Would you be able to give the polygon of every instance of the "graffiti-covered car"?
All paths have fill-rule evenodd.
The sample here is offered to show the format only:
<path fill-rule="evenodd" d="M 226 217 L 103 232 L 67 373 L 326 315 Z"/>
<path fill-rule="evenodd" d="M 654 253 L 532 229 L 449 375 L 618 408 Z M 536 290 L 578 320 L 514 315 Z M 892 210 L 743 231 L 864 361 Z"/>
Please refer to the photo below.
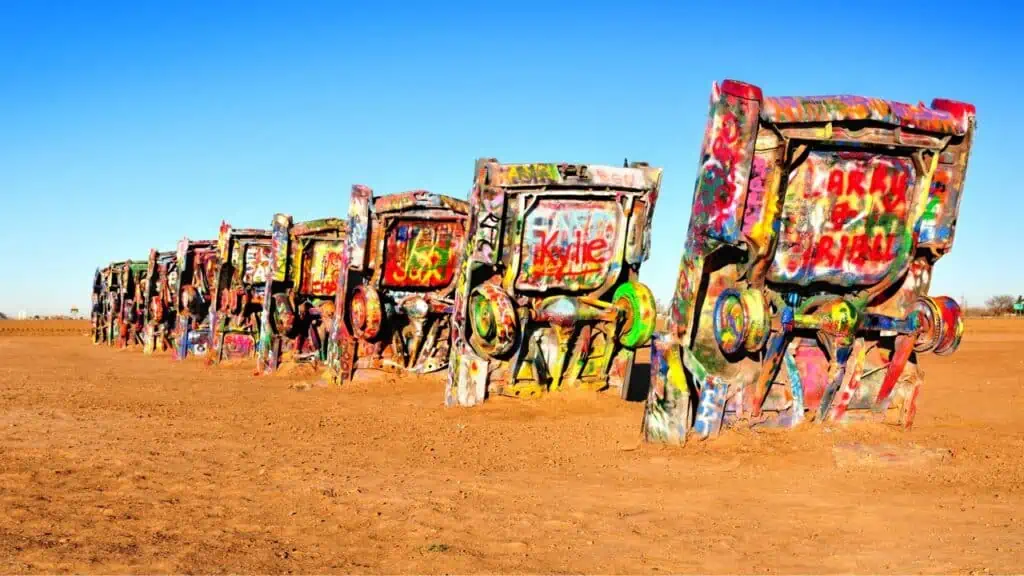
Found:
<path fill-rule="evenodd" d="M 217 250 L 219 262 L 218 278 L 215 284 L 211 312 L 211 335 L 213 351 L 208 357 L 213 364 L 226 359 L 235 360 L 253 358 L 259 341 L 259 329 L 267 278 L 270 270 L 271 250 L 271 235 L 269 230 L 232 228 L 228 223 L 222 222 L 218 238 Z"/>
<path fill-rule="evenodd" d="M 933 265 L 951 249 L 975 123 L 974 106 L 938 98 L 928 107 L 857 96 L 765 97 L 756 86 L 729 80 L 713 86 L 687 237 L 667 331 L 652 340 L 651 385 L 642 427 L 647 441 L 682 443 L 690 430 L 703 439 L 734 423 L 788 427 L 805 421 L 834 422 L 865 417 L 909 427 L 913 421 L 923 376 L 916 362 L 918 353 L 950 354 L 958 347 L 964 326 L 959 306 L 952 298 L 927 296 Z"/>
<path fill-rule="evenodd" d="M 121 264 L 114 273 L 117 275 L 118 305 L 116 312 L 116 337 L 114 341 L 117 347 L 122 348 L 143 344 L 144 314 L 144 301 L 147 267 L 147 261 L 128 261 Z"/>
<path fill-rule="evenodd" d="M 213 240 L 194 240 L 184 237 L 177 244 L 176 257 L 178 274 L 175 289 L 177 305 L 173 337 L 175 345 L 175 359 L 181 360 L 191 355 L 198 357 L 205 357 L 209 351 L 211 330 L 210 323 L 210 313 L 213 291 L 217 278 L 218 259 L 217 254 L 217 242 Z"/>
<path fill-rule="evenodd" d="M 111 302 L 110 298 L 111 270 L 112 264 L 97 270 L 94 275 L 91 298 L 91 333 L 94 344 L 108 343 L 110 338 L 110 330 Z"/>
<path fill-rule="evenodd" d="M 655 327 L 656 307 L 650 289 L 639 281 L 639 268 L 649 255 L 651 221 L 662 178 L 662 169 L 638 162 L 621 167 L 579 164 L 502 164 L 493 159 L 478 159 L 470 202 L 470 219 L 466 254 L 458 277 L 453 320 L 453 344 L 446 395 L 446 405 L 474 405 L 493 394 L 528 396 L 568 386 L 598 390 L 615 386 L 626 392 L 636 349 L 646 345 Z"/>
<path fill-rule="evenodd" d="M 178 263 L 176 251 L 159 251 L 151 249 L 147 265 L 144 310 L 144 339 L 143 352 L 148 354 L 158 351 L 174 350 L 173 337 L 177 307 Z"/>
<path fill-rule="evenodd" d="M 104 300 L 102 308 L 103 312 L 103 327 L 104 333 L 102 342 L 110 346 L 117 345 L 120 334 L 120 320 L 122 308 L 123 291 L 121 286 L 122 278 L 121 270 L 125 267 L 127 261 L 112 262 L 103 272 L 104 276 L 103 284 L 105 289 L 103 294 Z"/>
<path fill-rule="evenodd" d="M 293 224 L 291 216 L 277 213 L 272 221 L 270 273 L 266 279 L 265 300 L 261 316 L 260 341 L 257 351 L 257 373 L 271 373 L 284 363 L 319 365 L 326 359 L 331 323 L 334 317 L 334 306 L 347 226 L 344 220 L 337 218 L 327 218 Z"/>
<path fill-rule="evenodd" d="M 370 187 L 355 185 L 351 194 L 347 237 L 336 303 L 328 365 L 328 376 L 337 383 L 350 379 L 357 368 L 393 369 L 415 373 L 428 373 L 447 367 L 450 349 L 450 324 L 456 275 L 464 250 L 468 205 L 465 201 L 420 190 L 374 197 Z"/>
<path fill-rule="evenodd" d="M 145 278 L 145 262 L 127 260 L 115 262 L 96 272 L 94 276 L 92 295 L 93 338 L 94 342 L 124 348 L 140 342 L 141 321 L 139 304 L 142 293 L 139 283 Z"/>

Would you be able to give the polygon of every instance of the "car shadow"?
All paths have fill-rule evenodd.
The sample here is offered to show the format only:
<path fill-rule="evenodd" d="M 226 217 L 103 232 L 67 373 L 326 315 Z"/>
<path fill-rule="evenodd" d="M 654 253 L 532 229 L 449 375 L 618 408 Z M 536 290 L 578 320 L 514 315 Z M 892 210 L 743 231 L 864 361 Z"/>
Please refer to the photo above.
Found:
<path fill-rule="evenodd" d="M 628 402 L 642 402 L 646 400 L 650 386 L 650 365 L 649 361 L 636 361 L 632 366 L 629 378 L 627 391 L 624 399 Z"/>

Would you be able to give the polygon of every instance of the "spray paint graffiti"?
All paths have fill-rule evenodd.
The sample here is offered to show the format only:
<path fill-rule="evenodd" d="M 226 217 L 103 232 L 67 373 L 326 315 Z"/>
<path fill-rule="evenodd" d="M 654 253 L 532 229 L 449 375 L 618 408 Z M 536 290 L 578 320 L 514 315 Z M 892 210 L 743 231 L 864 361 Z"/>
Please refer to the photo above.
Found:
<path fill-rule="evenodd" d="M 618 387 L 625 396 L 636 348 L 646 343 L 655 327 L 654 299 L 649 289 L 637 281 L 640 266 L 649 252 L 649 227 L 663 171 L 640 162 L 624 167 L 571 164 L 503 164 L 487 159 L 478 160 L 470 201 L 470 228 L 463 262 L 456 280 L 452 347 L 445 404 L 469 406 L 482 402 L 489 394 L 530 396 L 565 387 L 599 389 Z"/>
<path fill-rule="evenodd" d="M 812 153 L 797 169 L 791 172 L 781 216 L 781 232 L 769 278 L 772 282 L 790 282 L 804 285 L 816 282 L 831 282 L 844 285 L 855 283 L 872 284 L 881 280 L 908 246 L 903 243 L 911 192 L 915 185 L 914 168 L 909 160 L 865 155 L 859 159 L 824 153 Z"/>
<path fill-rule="evenodd" d="M 144 297 L 144 343 L 143 350 L 145 354 L 173 349 L 174 328 L 176 323 L 177 303 L 177 294 L 175 289 L 178 277 L 176 252 L 169 251 L 159 252 L 154 249 L 150 251 L 146 275 L 147 279 Z"/>
<path fill-rule="evenodd" d="M 574 291 L 594 290 L 605 283 L 610 274 L 619 270 L 614 258 L 618 244 L 619 224 L 623 219 L 620 205 L 614 201 L 562 200 L 541 200 L 525 217 L 522 254 L 517 287 L 523 290 L 542 290 L 546 288 L 562 288 Z"/>
<path fill-rule="evenodd" d="M 468 206 L 464 201 L 420 190 L 374 197 L 371 188 L 357 184 L 352 190 L 348 226 L 353 232 L 348 236 L 338 281 L 338 294 L 325 378 L 339 384 L 351 379 L 357 369 L 381 369 L 419 373 L 441 370 L 447 365 L 450 343 L 452 292 L 465 241 Z"/>
<path fill-rule="evenodd" d="M 104 323 L 105 312 L 104 308 L 108 290 L 105 282 L 106 268 L 95 270 L 92 284 L 90 313 L 91 329 L 91 337 L 94 344 L 99 344 L 105 341 L 105 321 Z"/>
<path fill-rule="evenodd" d="M 271 272 L 271 252 L 269 244 L 250 244 L 245 247 L 243 259 L 244 263 L 244 269 L 242 282 L 248 285 L 257 285 L 265 283 Z"/>
<path fill-rule="evenodd" d="M 91 297 L 91 336 L 95 344 L 105 344 L 121 348 L 133 347 L 144 343 L 143 333 L 144 323 L 144 296 L 147 283 L 147 262 L 132 260 L 112 263 L 94 273 Z"/>
<path fill-rule="evenodd" d="M 328 218 L 296 223 L 287 214 L 276 214 L 272 220 L 270 254 L 270 271 L 263 288 L 263 304 L 260 313 L 258 344 L 256 348 L 257 374 L 270 374 L 284 363 L 319 365 L 325 360 L 328 352 L 329 335 L 333 330 L 334 307 L 342 253 L 347 231 L 347 224 L 339 218 Z"/>
<path fill-rule="evenodd" d="M 249 359 L 254 356 L 260 333 L 260 320 L 263 308 L 266 283 L 273 273 L 271 232 L 264 229 L 234 229 L 226 222 L 222 222 L 217 248 L 218 269 L 210 311 L 211 341 L 211 353 L 207 357 L 211 365 L 226 360 L 238 360 Z"/>
<path fill-rule="evenodd" d="M 321 296 L 333 297 L 337 289 L 337 282 L 341 261 L 342 241 L 314 241 L 309 256 L 304 264 L 308 267 L 308 273 L 304 273 L 301 292 Z"/>
<path fill-rule="evenodd" d="M 176 349 L 175 359 L 182 360 L 190 356 L 205 358 L 210 348 L 210 339 L 212 334 L 211 317 L 211 306 L 216 288 L 219 267 L 218 250 L 218 241 L 211 240 L 195 241 L 184 238 L 179 242 L 176 256 L 177 264 L 176 283 L 173 288 L 176 295 L 177 307 L 173 335 Z"/>
<path fill-rule="evenodd" d="M 450 221 L 411 220 L 393 224 L 387 233 L 384 254 L 383 284 L 387 286 L 397 288 L 407 287 L 436 289 L 447 287 L 454 278 L 459 252 L 463 247 L 465 232 L 465 221 Z"/>
<path fill-rule="evenodd" d="M 809 421 L 836 423 L 864 416 L 911 427 L 922 382 L 914 353 L 949 354 L 957 348 L 964 325 L 958 304 L 948 298 L 927 296 L 932 266 L 949 248 L 975 125 L 973 106 L 935 99 L 931 108 L 852 96 L 765 98 L 757 87 L 729 80 L 713 87 L 690 223 L 667 332 L 655 336 L 651 389 L 644 411 L 644 435 L 649 442 L 684 443 L 691 428 L 699 438 L 713 437 L 721 425 L 794 426 Z"/>

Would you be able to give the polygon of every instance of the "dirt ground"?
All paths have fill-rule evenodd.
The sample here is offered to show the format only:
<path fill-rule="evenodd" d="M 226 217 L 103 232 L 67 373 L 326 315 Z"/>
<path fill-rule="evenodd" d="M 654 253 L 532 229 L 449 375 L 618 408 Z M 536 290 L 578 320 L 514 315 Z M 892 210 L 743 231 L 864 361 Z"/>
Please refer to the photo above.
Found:
<path fill-rule="evenodd" d="M 641 403 L 625 403 L 613 395 L 562 394 L 539 400 L 496 399 L 475 409 L 444 409 L 442 376 L 407 378 L 366 376 L 343 388 L 310 386 L 302 373 L 256 378 L 243 366 L 217 368 L 96 346 L 85 336 L 86 323 L 0 321 L 0 571 L 11 573 L 89 572 L 428 573 L 531 572 L 664 573 L 941 573 L 1024 572 L 1024 320 L 970 320 L 962 348 L 950 358 L 925 357 L 927 376 L 914 431 L 906 433 L 870 424 L 829 432 L 813 427 L 792 432 L 729 431 L 713 442 L 692 441 L 684 450 L 640 444 Z M 866 457 L 873 446 L 896 458 Z"/>

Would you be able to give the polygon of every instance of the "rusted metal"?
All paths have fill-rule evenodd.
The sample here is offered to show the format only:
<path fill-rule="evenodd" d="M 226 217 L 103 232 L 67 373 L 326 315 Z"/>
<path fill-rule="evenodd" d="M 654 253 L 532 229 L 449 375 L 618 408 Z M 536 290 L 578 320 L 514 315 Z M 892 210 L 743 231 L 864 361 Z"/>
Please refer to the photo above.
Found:
<path fill-rule="evenodd" d="M 259 345 L 257 351 L 257 373 L 270 374 L 286 363 L 319 365 L 326 359 L 330 320 L 334 315 L 334 304 L 347 227 L 346 222 L 338 218 L 327 218 L 294 224 L 290 215 L 278 213 L 272 221 L 270 271 L 265 284 L 265 302 L 262 310 Z"/>
<path fill-rule="evenodd" d="M 473 406 L 492 394 L 530 396 L 565 387 L 580 387 L 598 390 L 612 386 L 626 392 L 636 349 L 646 344 L 655 327 L 656 309 L 651 291 L 638 280 L 640 265 L 649 257 L 650 226 L 663 171 L 638 162 L 624 167 L 578 164 L 502 164 L 494 159 L 477 160 L 470 202 L 469 236 L 455 294 L 452 353 L 445 399 L 447 405 Z"/>
<path fill-rule="evenodd" d="M 684 443 L 690 430 L 703 439 L 732 424 L 794 426 L 806 421 L 839 422 L 865 417 L 911 427 L 923 378 L 915 354 L 923 352 L 947 354 L 957 349 L 964 327 L 960 307 L 951 298 L 927 296 L 933 265 L 951 248 L 975 125 L 975 108 L 969 104 L 938 99 L 927 107 L 856 96 L 765 98 L 756 86 L 728 80 L 713 87 L 689 227 L 667 332 L 655 335 L 652 343 L 651 386 L 644 413 L 644 435 L 649 442 Z"/>
<path fill-rule="evenodd" d="M 340 272 L 326 377 L 338 384 L 351 379 L 356 369 L 386 369 L 416 373 L 433 372 L 447 367 L 450 348 L 451 316 L 456 275 L 464 252 L 469 205 L 465 201 L 420 190 L 374 197 L 370 187 L 358 185 L 352 187 L 348 217 L 348 234 Z"/>
<path fill-rule="evenodd" d="M 218 264 L 217 279 L 214 283 L 210 319 L 212 353 L 208 357 L 210 363 L 218 363 L 222 360 L 254 358 L 259 340 L 259 332 L 267 280 L 271 267 L 271 232 L 265 229 L 234 229 L 226 222 L 221 223 L 217 244 L 217 256 Z"/>

